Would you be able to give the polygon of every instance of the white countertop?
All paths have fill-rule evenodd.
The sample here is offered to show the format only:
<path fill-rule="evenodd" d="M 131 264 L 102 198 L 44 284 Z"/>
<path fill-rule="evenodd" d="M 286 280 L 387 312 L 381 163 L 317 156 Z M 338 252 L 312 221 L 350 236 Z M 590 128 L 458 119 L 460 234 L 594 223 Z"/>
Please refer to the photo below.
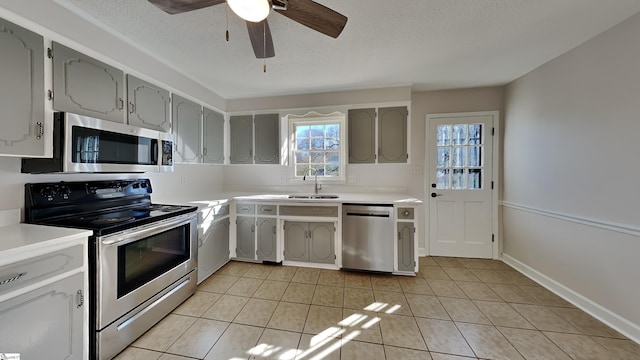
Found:
<path fill-rule="evenodd" d="M 200 209 L 221 205 L 229 202 L 233 200 L 239 201 L 293 203 L 350 203 L 407 205 L 410 206 L 423 204 L 422 200 L 404 194 L 368 193 L 331 193 L 340 197 L 333 199 L 311 199 L 289 198 L 290 194 L 272 193 L 258 193 L 226 192 L 209 195 L 176 197 L 174 196 L 163 196 L 159 194 L 152 194 L 152 201 L 156 203 L 184 204 L 196 206 Z M 290 193 L 293 195 L 307 195 L 307 193 Z M 327 195 L 328 193 L 320 193 L 320 195 Z"/>
<path fill-rule="evenodd" d="M 0 225 L 0 266 L 20 260 L 27 256 L 34 256 L 35 253 L 50 251 L 52 247 L 63 247 L 70 242 L 77 243 L 87 243 L 87 237 L 92 235 L 93 231 L 48 226 L 19 223 Z"/>

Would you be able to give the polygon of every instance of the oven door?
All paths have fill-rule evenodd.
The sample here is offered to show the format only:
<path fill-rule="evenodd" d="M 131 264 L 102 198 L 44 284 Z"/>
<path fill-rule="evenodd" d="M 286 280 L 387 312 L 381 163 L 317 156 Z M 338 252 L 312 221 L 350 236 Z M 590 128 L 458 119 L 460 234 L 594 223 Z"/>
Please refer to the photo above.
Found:
<path fill-rule="evenodd" d="M 155 223 L 102 237 L 96 239 L 97 252 L 96 287 L 96 312 L 97 330 L 101 330 L 111 323 L 140 305 L 172 284 L 181 279 L 196 269 L 197 239 L 197 224 L 195 212 Z"/>

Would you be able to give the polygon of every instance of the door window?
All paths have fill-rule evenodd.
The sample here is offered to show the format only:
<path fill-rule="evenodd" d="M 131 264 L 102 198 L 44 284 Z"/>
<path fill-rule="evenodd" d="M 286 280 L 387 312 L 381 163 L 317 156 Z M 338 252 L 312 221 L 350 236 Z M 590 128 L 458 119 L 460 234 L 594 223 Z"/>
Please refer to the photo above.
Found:
<path fill-rule="evenodd" d="M 436 164 L 436 189 L 483 189 L 484 185 L 483 177 L 484 173 L 484 155 L 485 137 L 483 124 L 446 124 L 448 125 L 437 125 L 436 140 L 437 153 Z"/>

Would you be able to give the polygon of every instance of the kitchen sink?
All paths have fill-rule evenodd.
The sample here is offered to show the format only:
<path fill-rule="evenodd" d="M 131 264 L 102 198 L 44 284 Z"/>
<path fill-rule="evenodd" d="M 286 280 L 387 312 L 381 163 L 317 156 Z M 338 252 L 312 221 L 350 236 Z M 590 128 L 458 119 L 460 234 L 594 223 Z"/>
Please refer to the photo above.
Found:
<path fill-rule="evenodd" d="M 339 195 L 323 194 L 293 194 L 288 196 L 288 198 L 293 199 L 335 199 L 339 198 Z"/>

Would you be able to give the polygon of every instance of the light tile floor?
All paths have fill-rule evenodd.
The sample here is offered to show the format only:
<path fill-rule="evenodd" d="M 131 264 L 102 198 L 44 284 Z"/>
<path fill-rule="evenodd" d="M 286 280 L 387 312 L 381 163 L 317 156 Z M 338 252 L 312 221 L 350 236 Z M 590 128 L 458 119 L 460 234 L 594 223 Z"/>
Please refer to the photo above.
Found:
<path fill-rule="evenodd" d="M 120 354 L 116 360 L 170 360 L 203 359 L 209 360 L 264 359 L 294 360 L 339 359 L 393 360 L 412 359 L 457 360 L 468 359 L 640 359 L 640 346 L 545 289 L 500 261 L 456 258 L 420 257 L 420 271 L 416 277 L 380 275 L 236 262 L 229 263 L 200 285 L 194 295 Z"/>

